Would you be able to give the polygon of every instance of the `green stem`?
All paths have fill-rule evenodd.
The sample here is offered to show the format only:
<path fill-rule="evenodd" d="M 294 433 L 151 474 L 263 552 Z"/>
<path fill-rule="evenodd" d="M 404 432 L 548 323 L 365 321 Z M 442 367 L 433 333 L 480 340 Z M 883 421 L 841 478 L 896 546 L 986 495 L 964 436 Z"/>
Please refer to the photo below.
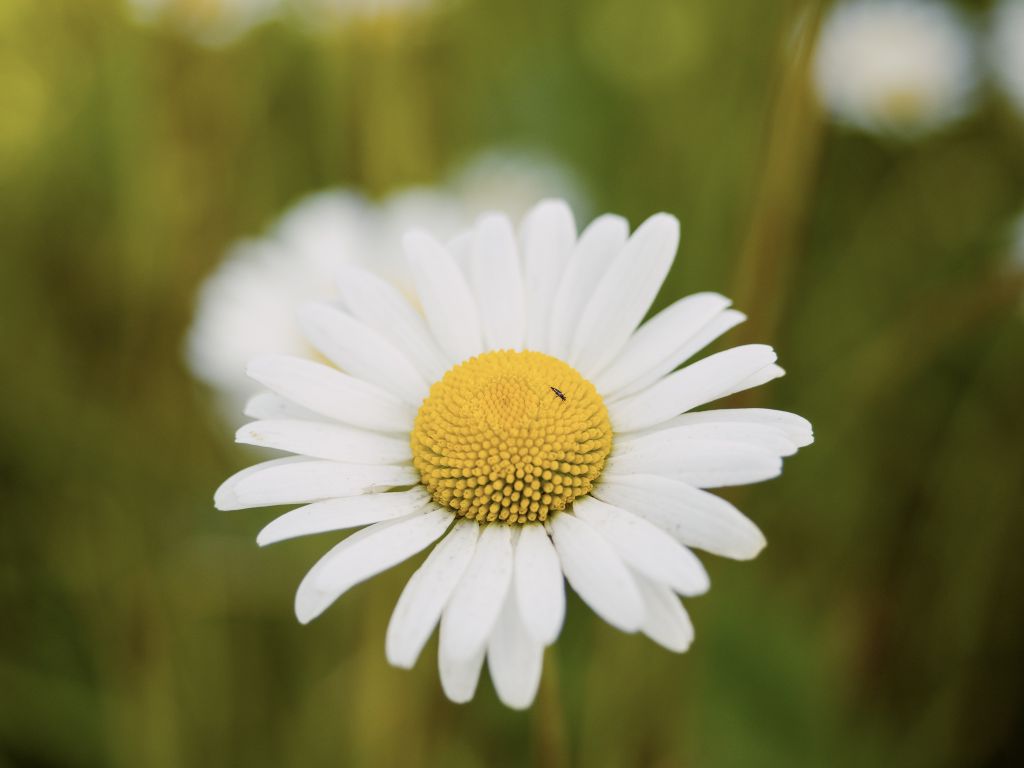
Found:
<path fill-rule="evenodd" d="M 570 746 L 564 706 L 561 696 L 561 689 L 558 660 L 554 649 L 547 651 L 545 662 L 545 669 L 542 678 L 537 702 L 532 711 L 531 723 L 536 764 L 542 768 L 559 768 L 570 765 Z"/>

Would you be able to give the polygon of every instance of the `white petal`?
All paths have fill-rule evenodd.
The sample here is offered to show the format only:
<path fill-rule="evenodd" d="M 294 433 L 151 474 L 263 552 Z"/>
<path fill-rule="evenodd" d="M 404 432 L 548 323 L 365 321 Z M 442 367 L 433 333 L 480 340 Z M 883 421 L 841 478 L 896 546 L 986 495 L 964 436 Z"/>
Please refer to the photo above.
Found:
<path fill-rule="evenodd" d="M 723 396 L 731 391 L 740 382 L 773 362 L 776 356 L 770 346 L 753 344 L 734 348 L 709 356 L 665 377 L 646 390 L 623 400 L 607 404 L 614 431 L 618 433 L 645 429 L 693 408 Z"/>
<path fill-rule="evenodd" d="M 472 559 L 443 613 L 441 641 L 443 656 L 452 659 L 467 659 L 473 657 L 484 648 L 497 619 L 510 584 L 512 572 L 512 548 L 510 527 L 503 524 L 491 524 L 484 526 Z"/>
<path fill-rule="evenodd" d="M 524 525 L 515 547 L 514 590 L 521 618 L 527 630 L 536 640 L 544 645 L 550 645 L 556 640 L 561 629 L 565 612 L 564 580 L 558 556 L 543 526 L 539 525 Z"/>
<path fill-rule="evenodd" d="M 643 575 L 637 574 L 636 581 L 644 600 L 646 612 L 644 624 L 640 630 L 650 639 L 669 650 L 678 653 L 683 653 L 691 646 L 694 636 L 694 630 L 690 619 L 681 602 L 668 587 L 646 579 Z"/>
<path fill-rule="evenodd" d="M 473 698 L 477 686 L 485 655 L 486 648 L 482 647 L 468 658 L 456 658 L 445 654 L 445 644 L 446 630 L 443 622 L 440 631 L 440 647 L 438 656 L 439 672 L 442 688 L 448 699 L 455 703 L 460 704 L 466 703 Z"/>
<path fill-rule="evenodd" d="M 737 324 L 744 315 L 734 310 L 726 310 L 729 299 L 714 293 L 690 295 L 653 316 L 633 334 L 623 351 L 594 380 L 594 386 L 607 399 L 618 399 L 625 395 L 645 389 L 659 379 L 677 369 L 688 359 L 713 340 L 708 338 L 704 330 L 714 323 L 716 329 L 724 325 L 718 319 L 724 316 L 730 318 L 728 329 Z"/>
<path fill-rule="evenodd" d="M 797 447 L 803 447 L 814 442 L 812 424 L 806 419 L 796 414 L 778 410 L 759 408 L 738 408 L 709 410 L 683 414 L 671 420 L 671 426 L 693 426 L 700 425 L 704 428 L 719 429 L 766 428 L 782 430 Z"/>
<path fill-rule="evenodd" d="M 591 492 L 599 499 L 645 519 L 673 535 L 683 544 L 733 559 L 744 560 L 754 558 L 766 544 L 764 537 L 756 525 L 725 500 L 675 480 L 652 475 L 617 476 L 604 474 L 600 484 Z"/>
<path fill-rule="evenodd" d="M 577 236 L 572 212 L 563 200 L 543 200 L 531 209 L 523 219 L 520 237 L 523 250 L 525 300 L 526 304 L 526 348 L 547 353 L 549 320 L 552 306 L 563 272 L 572 252 Z"/>
<path fill-rule="evenodd" d="M 367 494 L 359 496 L 331 499 L 303 506 L 279 516 L 262 529 L 257 537 L 257 545 L 262 546 L 302 536 L 358 527 L 401 517 L 424 510 L 430 502 L 430 497 L 422 487 L 417 486 L 407 491 Z"/>
<path fill-rule="evenodd" d="M 421 231 L 415 231 L 406 235 L 403 241 L 418 295 L 430 328 L 436 340 L 451 362 L 460 362 L 481 353 L 484 349 L 477 307 L 465 277 L 451 254 L 429 235 Z"/>
<path fill-rule="evenodd" d="M 785 375 L 785 370 L 775 364 L 770 364 L 740 381 L 718 397 L 723 397 L 760 386 L 768 382 L 781 377 Z"/>
<path fill-rule="evenodd" d="M 357 427 L 388 432 L 410 432 L 416 415 L 416 410 L 382 389 L 316 362 L 288 356 L 261 357 L 250 362 L 247 369 L 248 375 L 273 391 L 303 407 L 322 415 Z"/>
<path fill-rule="evenodd" d="M 715 488 L 760 482 L 779 476 L 782 470 L 782 461 L 779 456 L 758 448 L 731 442 L 703 439 L 684 439 L 673 442 L 665 441 L 657 445 L 650 445 L 613 456 L 606 465 L 605 471 L 614 475 L 651 474 L 674 478 L 700 488 Z"/>
<path fill-rule="evenodd" d="M 396 525 L 380 528 L 378 532 L 359 541 L 358 545 L 346 549 L 344 555 L 333 558 L 317 575 L 314 581 L 315 588 L 328 591 L 339 590 L 346 591 L 352 586 L 410 557 L 438 539 L 448 530 L 455 518 L 451 512 L 432 505 L 426 513 L 418 512 L 404 518 Z"/>
<path fill-rule="evenodd" d="M 643 324 L 632 336 L 611 364 L 592 380 L 595 386 L 604 396 L 611 396 L 638 379 L 648 376 L 654 371 L 659 371 L 654 380 L 679 366 L 686 358 L 680 358 L 681 351 L 688 347 L 690 340 L 710 321 L 728 307 L 730 299 L 715 293 L 699 293 L 679 300 Z"/>
<path fill-rule="evenodd" d="M 634 377 L 625 384 L 615 386 L 615 390 L 609 390 L 604 396 L 606 400 L 619 401 L 629 396 L 645 390 L 678 368 L 734 327 L 746 320 L 746 315 L 734 309 L 727 309 L 718 313 L 695 333 L 686 339 L 673 350 L 670 356 L 665 358 L 656 365 L 650 367 L 642 374 Z"/>
<path fill-rule="evenodd" d="M 731 309 L 727 309 L 716 316 L 676 351 L 672 360 L 667 360 L 661 365 L 651 369 L 644 375 L 610 395 L 607 399 L 618 400 L 646 389 L 660 379 L 709 345 L 729 330 L 747 319 L 742 312 Z"/>
<path fill-rule="evenodd" d="M 412 461 L 411 447 L 407 439 L 400 439 L 379 433 L 327 422 L 295 419 L 253 421 L 239 429 L 236 434 L 236 441 L 240 443 L 271 448 L 322 459 L 367 464 L 390 464 Z"/>
<path fill-rule="evenodd" d="M 323 460 L 309 460 L 299 457 L 298 460 L 276 460 L 259 464 L 237 473 L 225 481 L 215 494 L 215 504 L 218 509 L 225 510 L 308 502 L 329 498 L 354 496 L 417 483 L 420 475 L 411 467 L 383 465 L 349 464 Z"/>
<path fill-rule="evenodd" d="M 215 492 L 214 499 L 215 508 L 219 510 L 234 510 L 246 508 L 247 505 L 242 502 L 235 492 L 237 485 L 248 477 L 273 467 L 284 466 L 308 461 L 303 457 L 293 456 L 266 461 L 243 469 L 237 472 L 224 481 Z"/>
<path fill-rule="evenodd" d="M 406 585 L 392 613 L 386 635 L 386 657 L 392 665 L 403 668 L 412 668 L 439 620 L 443 610 L 470 561 L 476 546 L 480 526 L 473 521 L 459 520 L 451 531 L 434 549 Z"/>
<path fill-rule="evenodd" d="M 450 366 L 445 356 L 431 335 L 422 317 L 396 287 L 367 271 L 348 265 L 339 265 L 338 270 L 338 284 L 345 307 L 353 316 L 381 333 L 413 363 L 427 382 L 433 382 L 440 378 Z"/>
<path fill-rule="evenodd" d="M 669 586 L 678 593 L 689 596 L 702 594 L 710 588 L 710 582 L 706 571 L 696 556 L 663 530 L 643 519 L 592 497 L 585 497 L 574 502 L 573 510 L 575 515 L 590 525 L 606 538 L 626 564 L 636 571 Z"/>
<path fill-rule="evenodd" d="M 568 356 L 574 334 L 586 305 L 615 256 L 619 254 L 628 239 L 628 224 L 625 219 L 617 215 L 607 214 L 596 219 L 582 232 L 566 266 L 556 295 L 552 304 L 549 325 L 549 354 L 562 359 Z"/>
<path fill-rule="evenodd" d="M 679 415 L 647 430 L 628 433 L 616 437 L 613 455 L 622 456 L 639 451 L 650 453 L 657 451 L 673 452 L 682 444 L 709 441 L 730 443 L 767 452 L 777 456 L 790 456 L 797 452 L 798 446 L 792 436 L 781 427 L 763 423 L 721 419 L 702 419 L 690 418 L 717 413 L 731 413 L 730 408 L 719 411 L 701 411 Z"/>
<path fill-rule="evenodd" d="M 471 258 L 473 247 L 473 230 L 468 230 L 460 233 L 446 242 L 445 246 L 453 258 L 468 284 L 470 279 L 469 276 Z"/>
<path fill-rule="evenodd" d="M 313 303 L 302 307 L 298 314 L 305 335 L 320 352 L 341 369 L 355 377 L 376 385 L 395 395 L 410 405 L 418 408 L 427 394 L 428 385 L 408 358 L 379 332 L 329 304 Z"/>
<path fill-rule="evenodd" d="M 306 575 L 298 587 L 295 598 L 295 612 L 299 621 L 304 624 L 319 616 L 327 607 L 353 586 L 405 560 L 428 546 L 446 531 L 454 518 L 448 511 L 435 507 L 426 512 L 418 512 L 408 516 L 375 524 L 354 533 L 329 551 Z"/>
<path fill-rule="evenodd" d="M 300 419 L 315 420 L 319 419 L 320 415 L 295 404 L 283 397 L 271 392 L 260 392 L 250 397 L 246 403 L 243 412 L 247 417 L 255 419 Z"/>
<path fill-rule="evenodd" d="M 569 513 L 563 512 L 553 516 L 551 523 L 554 544 L 560 559 L 565 577 L 574 590 L 604 621 L 625 632 L 635 632 L 641 627 L 644 618 L 643 603 L 632 576 L 612 546 L 591 526 Z"/>
<path fill-rule="evenodd" d="M 583 312 L 571 346 L 569 362 L 588 378 L 594 376 L 616 357 L 649 310 L 671 266 L 679 242 L 679 223 L 675 217 L 662 213 L 648 218 L 634 233 L 606 272 Z"/>
<path fill-rule="evenodd" d="M 516 600 L 511 591 L 506 598 L 502 612 L 488 644 L 487 659 L 491 677 L 499 699 L 508 707 L 518 710 L 526 709 L 532 704 L 539 686 L 543 660 L 543 645 L 527 631 L 519 614 Z"/>
<path fill-rule="evenodd" d="M 523 279 L 514 231 L 508 218 L 500 214 L 486 214 L 479 219 L 474 230 L 470 266 L 470 276 L 480 314 L 485 346 L 490 350 L 523 348 L 525 329 Z"/>

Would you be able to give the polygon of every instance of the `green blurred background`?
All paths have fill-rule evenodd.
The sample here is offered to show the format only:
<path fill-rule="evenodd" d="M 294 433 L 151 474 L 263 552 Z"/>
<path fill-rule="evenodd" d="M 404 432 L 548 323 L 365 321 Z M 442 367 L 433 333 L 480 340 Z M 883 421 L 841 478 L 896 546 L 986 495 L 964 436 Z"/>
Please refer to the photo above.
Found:
<path fill-rule="evenodd" d="M 312 34 L 293 18 L 273 21 L 222 47 L 198 45 L 168 26 L 141 26 L 110 0 L 3 0 L 0 4 L 0 172 L 3 395 L 0 405 L 0 555 L 0 764 L 35 766 L 497 766 L 521 764 L 603 766 L 1007 766 L 1024 764 L 1024 433 L 1021 274 L 1008 267 L 1011 223 L 1024 201 L 1024 122 L 987 96 L 974 116 L 938 136 L 912 144 L 881 141 L 827 126 L 806 93 L 806 58 L 818 5 L 806 2 L 464 0 L 412 15 L 350 21 Z M 579 176 L 595 211 L 620 211 L 635 224 L 654 211 L 670 210 L 683 221 L 683 245 L 658 305 L 695 290 L 722 290 L 751 318 L 725 340 L 774 343 L 790 375 L 756 393 L 756 404 L 798 411 L 814 422 L 818 442 L 789 461 L 782 479 L 728 494 L 765 530 L 771 546 L 752 564 L 705 558 L 715 586 L 707 597 L 688 601 L 698 640 L 682 658 L 605 626 L 574 598 L 562 639 L 548 654 L 539 702 L 526 714 L 503 709 L 484 679 L 472 705 L 453 706 L 441 695 L 432 643 L 412 673 L 388 668 L 382 651 L 385 623 L 414 561 L 356 589 L 306 628 L 292 618 L 292 591 L 331 536 L 257 549 L 253 536 L 275 511 L 214 512 L 211 492 L 229 472 L 250 462 L 181 362 L 181 345 L 197 287 L 232 241 L 260 231 L 301 194 L 340 183 L 381 195 L 410 184 L 433 182 L 471 153 L 497 144 L 533 147 L 557 156 Z"/>

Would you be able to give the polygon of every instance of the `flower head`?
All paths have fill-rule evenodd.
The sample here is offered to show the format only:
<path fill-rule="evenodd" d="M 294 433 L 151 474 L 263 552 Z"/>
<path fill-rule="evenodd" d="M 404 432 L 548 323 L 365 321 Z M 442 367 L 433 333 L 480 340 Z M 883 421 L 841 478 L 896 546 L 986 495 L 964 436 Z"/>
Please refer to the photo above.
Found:
<path fill-rule="evenodd" d="M 782 459 L 813 440 L 809 423 L 796 415 L 767 409 L 694 410 L 716 400 L 783 375 L 770 346 L 748 344 L 679 367 L 744 318 L 716 293 L 684 297 L 642 324 L 672 263 L 678 243 L 678 222 L 666 213 L 652 216 L 630 236 L 624 219 L 606 214 L 578 234 L 569 207 L 561 201 L 544 201 L 527 213 L 518 232 L 503 214 L 486 214 L 449 248 L 422 230 L 403 239 L 419 310 L 394 285 L 356 266 L 339 270 L 340 303 L 307 305 L 300 313 L 305 334 L 329 364 L 285 356 L 262 357 L 249 364 L 249 375 L 268 389 L 254 421 L 237 432 L 237 440 L 294 454 L 245 469 L 224 482 L 214 499 L 220 509 L 304 503 L 270 523 L 257 537 L 261 545 L 303 535 L 358 528 L 314 565 L 298 588 L 294 607 L 300 622 L 311 621 L 354 585 L 434 546 L 398 599 L 386 636 L 386 658 L 398 667 L 412 667 L 437 625 L 442 689 L 455 702 L 472 699 L 485 659 L 500 700 L 512 708 L 530 706 L 539 682 L 544 648 L 558 638 L 565 612 L 565 580 L 602 619 L 625 632 L 642 632 L 671 651 L 683 652 L 694 632 L 679 598 L 705 593 L 710 581 L 693 548 L 736 559 L 753 558 L 766 543 L 759 529 L 731 504 L 703 489 L 762 481 L 780 474 Z"/>
<path fill-rule="evenodd" d="M 909 137 L 929 133 L 962 116 L 969 107 L 976 79 L 972 40 L 957 11 L 943 3 L 924 0 L 848 0 L 836 6 L 821 28 L 814 64 L 815 85 L 822 104 L 839 121 L 869 132 Z"/>

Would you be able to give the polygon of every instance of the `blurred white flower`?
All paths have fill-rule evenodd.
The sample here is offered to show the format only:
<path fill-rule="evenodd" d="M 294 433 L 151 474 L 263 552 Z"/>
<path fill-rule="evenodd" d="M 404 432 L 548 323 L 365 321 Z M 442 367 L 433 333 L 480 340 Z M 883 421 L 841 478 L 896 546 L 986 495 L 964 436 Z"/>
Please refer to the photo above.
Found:
<path fill-rule="evenodd" d="M 136 19 L 143 24 L 165 24 L 205 45 L 216 46 L 225 45 L 232 42 L 260 24 L 274 17 L 280 10 L 281 0 L 127 0 Z"/>
<path fill-rule="evenodd" d="M 991 20 L 990 45 L 990 61 L 996 80 L 1006 97 L 1020 114 L 1024 117 L 1024 0 L 1004 0 L 993 9 Z"/>
<path fill-rule="evenodd" d="M 205 45 L 218 46 L 230 44 L 257 26 L 276 17 L 284 17 L 293 12 L 306 22 L 310 31 L 344 25 L 359 19 L 372 20 L 422 11 L 437 4 L 437 0 L 126 0 L 136 19 L 143 24 L 164 24 Z"/>
<path fill-rule="evenodd" d="M 946 4 L 924 0 L 853 0 L 837 5 L 823 23 L 814 60 L 814 77 L 819 99 L 836 120 L 873 133 L 912 137 L 933 131 L 964 115 L 970 106 L 977 79 L 972 34 L 958 12 Z"/>
<path fill-rule="evenodd" d="M 335 273 L 339 265 L 352 265 L 375 272 L 411 296 L 411 283 L 401 251 L 401 236 L 418 222 L 429 221 L 438 237 L 448 238 L 469 227 L 480 212 L 496 209 L 518 216 L 543 197 L 557 193 L 577 202 L 583 198 L 570 173 L 551 161 L 529 153 L 488 153 L 456 172 L 448 182 L 436 187 L 408 188 L 376 203 L 353 191 L 330 190 L 309 195 L 290 207 L 264 238 L 245 240 L 234 246 L 200 288 L 194 318 L 186 340 L 186 362 L 194 375 L 215 390 L 232 422 L 236 421 L 242 405 L 255 388 L 244 372 L 247 361 L 264 354 L 310 355 L 314 353 L 301 335 L 293 313 L 298 304 L 314 299 L 330 299 L 336 295 Z"/>
<path fill-rule="evenodd" d="M 437 4 L 437 0 L 292 0 L 293 4 L 301 15 L 310 23 L 319 27 L 325 24 L 343 24 L 359 19 L 370 20 L 424 11 Z"/>

